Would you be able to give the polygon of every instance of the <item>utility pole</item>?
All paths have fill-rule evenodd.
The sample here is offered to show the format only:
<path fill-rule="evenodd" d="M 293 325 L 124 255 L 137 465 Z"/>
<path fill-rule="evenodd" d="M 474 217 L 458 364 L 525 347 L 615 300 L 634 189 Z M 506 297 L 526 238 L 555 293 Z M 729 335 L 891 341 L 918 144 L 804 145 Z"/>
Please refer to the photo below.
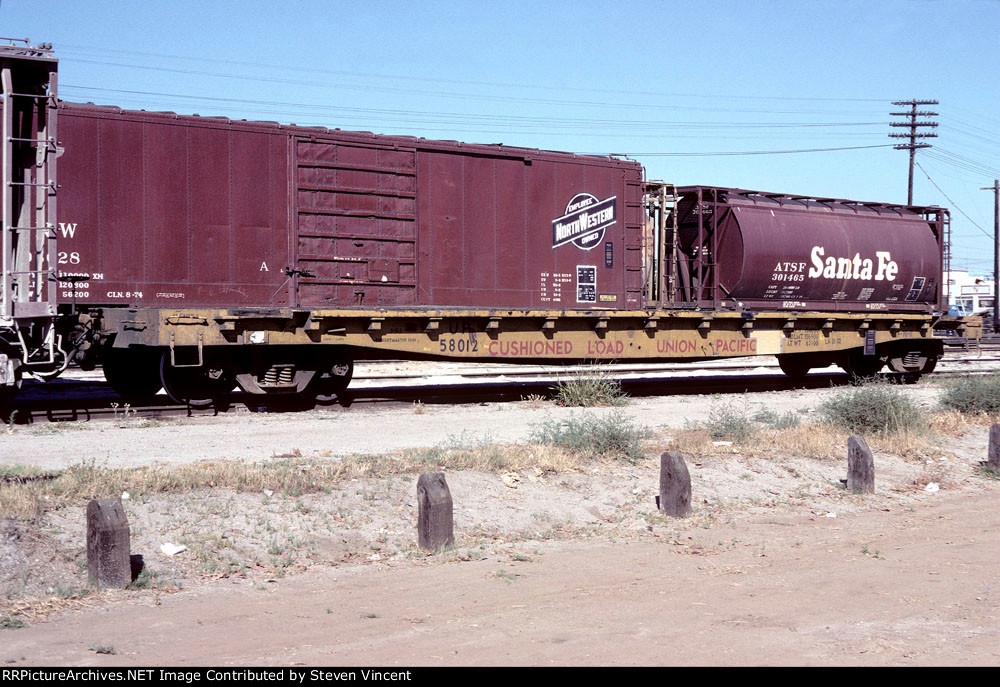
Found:
<path fill-rule="evenodd" d="M 892 104 L 898 106 L 910 106 L 910 110 L 902 112 L 891 112 L 891 116 L 898 116 L 907 117 L 909 121 L 896 121 L 890 122 L 890 126 L 897 127 L 906 127 L 910 129 L 909 133 L 895 134 L 889 134 L 889 137 L 909 139 L 909 143 L 895 145 L 893 149 L 902 150 L 909 150 L 908 206 L 913 204 L 913 175 L 916 149 L 921 148 L 932 147 L 930 143 L 918 143 L 916 139 L 937 137 L 937 133 L 918 133 L 919 127 L 937 127 L 939 123 L 931 121 L 917 121 L 918 117 L 938 116 L 937 112 L 918 111 L 918 105 L 935 105 L 940 104 L 935 100 L 913 100 L 909 101 L 893 101 Z"/>
<path fill-rule="evenodd" d="M 1000 180 L 995 179 L 993 187 L 981 187 L 981 190 L 988 190 L 994 192 L 994 279 L 993 296 L 994 300 L 993 317 L 993 333 L 1000 332 L 1000 287 L 1000 242 Z"/>

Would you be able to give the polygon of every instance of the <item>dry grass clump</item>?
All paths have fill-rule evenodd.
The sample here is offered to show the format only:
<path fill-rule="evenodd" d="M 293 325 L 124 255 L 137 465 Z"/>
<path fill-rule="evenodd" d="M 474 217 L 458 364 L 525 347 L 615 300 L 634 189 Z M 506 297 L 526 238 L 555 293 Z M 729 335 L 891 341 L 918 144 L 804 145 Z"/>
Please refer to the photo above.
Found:
<path fill-rule="evenodd" d="M 622 390 L 620 382 L 612 378 L 607 370 L 599 365 L 594 365 L 589 369 L 583 372 L 577 373 L 559 381 L 553 389 L 555 399 L 559 405 L 571 407 L 593 407 L 622 406 L 628 403 L 628 395 Z"/>
<path fill-rule="evenodd" d="M 938 410 L 929 415 L 929 428 L 932 433 L 949 436 L 957 436 L 965 433 L 974 427 L 984 424 L 991 424 L 987 420 L 997 421 L 989 416 L 969 415 L 956 410 Z"/>
<path fill-rule="evenodd" d="M 946 381 L 940 401 L 942 409 L 953 410 L 970 415 L 982 415 L 995 416 L 1000 414 L 1000 375 L 983 375 L 956 379 Z"/>
<path fill-rule="evenodd" d="M 846 454 L 846 446 L 848 435 L 840 429 L 824 424 L 792 427 L 788 429 L 771 431 L 757 439 L 759 450 L 768 450 L 792 456 L 821 460 L 834 459 L 842 459 Z"/>
<path fill-rule="evenodd" d="M 951 455 L 935 443 L 938 437 L 961 435 L 972 427 L 997 421 L 997 416 L 983 413 L 966 413 L 953 408 L 930 412 L 894 386 L 878 380 L 837 392 L 817 409 L 822 422 L 818 424 L 800 425 L 798 416 L 793 413 L 778 414 L 765 408 L 757 408 L 745 401 L 726 401 L 711 407 L 706 421 L 690 425 L 684 430 L 670 432 L 673 438 L 670 448 L 701 455 L 722 455 L 736 452 L 784 455 L 817 459 L 842 459 L 849 435 L 862 435 L 874 450 L 895 454 L 907 460 L 922 460 Z M 732 446 L 716 446 L 719 440 L 732 442 Z"/>
<path fill-rule="evenodd" d="M 580 456 L 563 447 L 542 445 L 498 444 L 486 438 L 473 443 L 447 445 L 430 449 L 417 449 L 405 451 L 396 461 L 402 472 L 413 472 L 435 467 L 459 470 L 470 470 L 486 472 L 496 472 L 517 471 L 529 468 L 536 468 L 544 472 L 573 472 L 579 468 Z"/>
<path fill-rule="evenodd" d="M 537 444 L 562 448 L 577 456 L 595 459 L 605 457 L 636 461 L 643 457 L 645 450 L 644 441 L 651 433 L 647 428 L 636 425 L 634 421 L 619 411 L 615 411 L 611 414 L 603 417 L 584 413 L 561 420 L 548 420 L 534 427 L 530 439 Z"/>
<path fill-rule="evenodd" d="M 819 406 L 818 411 L 826 422 L 855 434 L 886 437 L 897 435 L 913 435 L 926 432 L 928 428 L 928 412 L 908 396 L 892 385 L 876 381 L 839 392 Z"/>
<path fill-rule="evenodd" d="M 802 419 L 798 413 L 791 411 L 779 413 L 765 407 L 754 408 L 745 398 L 741 401 L 730 401 L 713 404 L 705 421 L 687 424 L 686 430 L 705 431 L 713 440 L 730 441 L 743 445 L 748 445 L 756 441 L 763 431 L 766 435 L 768 430 L 777 430 L 794 429 L 800 425 Z"/>
<path fill-rule="evenodd" d="M 686 429 L 670 431 L 670 438 L 664 450 L 673 450 L 696 455 L 719 455 L 732 452 L 732 447 L 713 446 L 713 437 L 706 429 L 686 428 Z"/>
<path fill-rule="evenodd" d="M 238 491 L 278 491 L 295 495 L 322 490 L 351 472 L 351 465 L 338 462 L 319 463 L 296 459 L 283 459 L 264 463 L 220 462 L 203 462 L 175 467 L 149 466 L 130 468 L 109 468 L 101 466 L 95 461 L 84 462 L 42 479 L 7 480 L 0 487 L 0 512 L 20 518 L 36 518 L 46 510 L 96 498 L 104 498 L 127 491 L 134 495 L 189 491 L 209 487 L 229 488 Z"/>

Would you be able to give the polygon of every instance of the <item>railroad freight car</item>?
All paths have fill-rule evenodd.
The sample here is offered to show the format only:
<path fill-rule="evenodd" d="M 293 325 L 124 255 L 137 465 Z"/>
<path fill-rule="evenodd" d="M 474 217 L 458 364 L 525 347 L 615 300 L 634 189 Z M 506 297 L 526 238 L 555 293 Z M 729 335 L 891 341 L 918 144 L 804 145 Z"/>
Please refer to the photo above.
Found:
<path fill-rule="evenodd" d="M 59 148 L 58 194 L 53 165 L 46 171 L 48 280 L 62 315 L 49 339 L 52 360 L 102 366 L 109 382 L 123 395 L 146 396 L 162 388 L 178 402 L 209 401 L 239 386 L 248 393 L 336 396 L 348 386 L 354 360 L 384 357 L 516 362 L 659 361 L 774 354 L 790 376 L 833 363 L 866 376 L 886 366 L 914 375 L 931 370 L 942 351 L 937 329 L 977 336 L 978 320 L 941 316 L 941 274 L 949 218 L 945 210 L 710 187 L 680 187 L 645 180 L 640 164 L 626 159 L 151 112 L 61 102 L 48 119 L 58 115 L 59 137 L 35 135 L 12 160 L 13 177 L 37 178 L 31 160 Z M 9 346 L 8 357 L 31 372 L 30 350 Z M 4 224 L 27 232 L 24 212 Z"/>

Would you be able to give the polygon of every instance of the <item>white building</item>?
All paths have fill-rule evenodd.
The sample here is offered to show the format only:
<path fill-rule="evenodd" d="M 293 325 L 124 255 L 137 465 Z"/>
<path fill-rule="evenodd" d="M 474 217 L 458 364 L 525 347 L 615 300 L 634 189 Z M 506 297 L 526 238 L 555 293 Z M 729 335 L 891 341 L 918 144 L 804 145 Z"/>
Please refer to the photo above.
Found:
<path fill-rule="evenodd" d="M 945 273 L 947 299 L 949 306 L 949 311 L 958 314 L 978 314 L 991 313 L 994 306 L 994 281 L 981 277 L 977 277 L 969 274 L 968 270 L 952 270 Z"/>

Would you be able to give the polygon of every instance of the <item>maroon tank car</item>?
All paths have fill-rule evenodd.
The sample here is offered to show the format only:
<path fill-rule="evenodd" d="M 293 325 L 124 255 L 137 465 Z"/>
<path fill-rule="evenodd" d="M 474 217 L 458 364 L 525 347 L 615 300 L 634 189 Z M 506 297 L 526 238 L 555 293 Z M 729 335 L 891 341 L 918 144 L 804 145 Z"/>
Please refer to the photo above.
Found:
<path fill-rule="evenodd" d="M 689 277 L 690 267 L 702 253 L 716 256 L 715 266 L 702 274 L 703 296 L 714 295 L 714 305 L 751 309 L 928 312 L 941 308 L 942 254 L 948 216 L 941 208 L 924 208 L 708 187 L 678 188 L 677 221 L 680 284 L 689 289 L 698 288 L 697 274 Z"/>

